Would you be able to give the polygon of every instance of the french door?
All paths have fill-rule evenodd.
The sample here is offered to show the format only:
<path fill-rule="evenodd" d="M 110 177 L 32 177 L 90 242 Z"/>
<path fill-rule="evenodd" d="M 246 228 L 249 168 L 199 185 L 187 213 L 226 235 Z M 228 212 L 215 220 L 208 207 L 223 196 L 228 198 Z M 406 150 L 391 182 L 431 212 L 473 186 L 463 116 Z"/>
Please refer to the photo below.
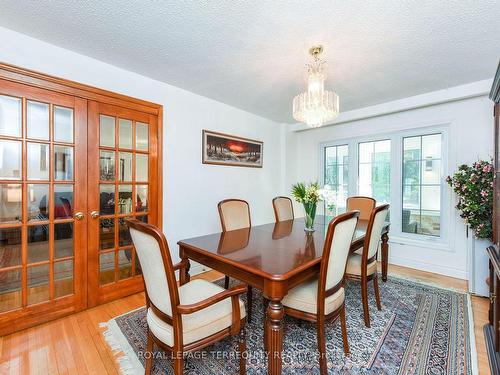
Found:
<path fill-rule="evenodd" d="M 89 307 L 142 290 L 143 286 L 141 271 L 125 220 L 134 218 L 146 222 L 158 224 L 158 141 L 157 117 L 150 114 L 120 107 L 91 101 L 89 107 L 88 179 L 88 202 L 90 215 L 88 227 L 89 271 Z"/>
<path fill-rule="evenodd" d="M 87 101 L 82 99 L 0 79 L 0 332 L 14 331 L 60 315 L 80 310 L 86 305 L 87 246 L 85 213 L 87 209 Z"/>
<path fill-rule="evenodd" d="M 162 112 L 161 106 L 0 63 L 0 336 L 75 312 L 117 298 L 141 291 L 143 287 L 141 272 L 126 224 L 126 219 L 133 218 L 161 226 L 161 130 L 158 125 Z"/>

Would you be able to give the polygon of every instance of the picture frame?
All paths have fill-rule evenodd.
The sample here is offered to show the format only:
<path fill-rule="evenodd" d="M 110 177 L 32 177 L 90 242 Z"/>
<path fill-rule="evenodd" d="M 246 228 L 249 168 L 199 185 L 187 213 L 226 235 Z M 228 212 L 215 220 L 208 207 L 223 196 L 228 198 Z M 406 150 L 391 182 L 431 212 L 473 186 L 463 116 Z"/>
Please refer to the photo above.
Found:
<path fill-rule="evenodd" d="M 262 168 L 263 164 L 263 142 L 247 138 L 206 130 L 202 130 L 202 164 L 208 164 L 258 168 Z"/>

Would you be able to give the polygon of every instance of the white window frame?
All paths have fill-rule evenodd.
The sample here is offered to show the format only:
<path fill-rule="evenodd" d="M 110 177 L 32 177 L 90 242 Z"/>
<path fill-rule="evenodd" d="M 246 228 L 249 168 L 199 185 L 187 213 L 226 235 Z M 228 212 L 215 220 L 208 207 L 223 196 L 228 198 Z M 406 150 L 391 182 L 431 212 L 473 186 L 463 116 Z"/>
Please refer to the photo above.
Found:
<path fill-rule="evenodd" d="M 349 164 L 349 184 L 348 188 L 349 196 L 358 195 L 359 155 L 359 143 L 386 140 L 391 140 L 391 189 L 390 193 L 391 201 L 391 241 L 403 244 L 428 247 L 432 243 L 432 248 L 445 251 L 450 251 L 450 234 L 453 230 L 452 226 L 454 222 L 452 216 L 451 201 L 452 197 L 449 189 L 446 188 L 445 176 L 449 174 L 448 154 L 449 150 L 448 143 L 450 122 L 430 125 L 424 125 L 408 129 L 389 132 L 383 132 L 319 143 L 319 169 L 318 174 L 320 183 L 324 184 L 324 153 L 326 147 L 348 145 Z M 441 157 L 441 165 L 440 236 L 429 236 L 421 234 L 415 234 L 402 232 L 402 186 L 403 178 L 402 174 L 403 168 L 403 138 L 407 137 L 427 135 L 438 133 L 442 134 Z"/>

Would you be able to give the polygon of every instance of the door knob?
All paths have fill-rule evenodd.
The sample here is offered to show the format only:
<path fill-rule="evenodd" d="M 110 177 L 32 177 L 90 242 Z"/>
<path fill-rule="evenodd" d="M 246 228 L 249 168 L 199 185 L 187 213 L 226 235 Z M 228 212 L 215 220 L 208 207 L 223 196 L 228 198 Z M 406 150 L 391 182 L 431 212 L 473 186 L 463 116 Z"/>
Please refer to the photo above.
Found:
<path fill-rule="evenodd" d="M 99 211 L 92 211 L 91 213 L 91 217 L 94 219 L 98 218 L 100 216 Z"/>
<path fill-rule="evenodd" d="M 84 219 L 84 214 L 81 212 L 77 212 L 74 216 L 75 219 L 79 221 Z"/>

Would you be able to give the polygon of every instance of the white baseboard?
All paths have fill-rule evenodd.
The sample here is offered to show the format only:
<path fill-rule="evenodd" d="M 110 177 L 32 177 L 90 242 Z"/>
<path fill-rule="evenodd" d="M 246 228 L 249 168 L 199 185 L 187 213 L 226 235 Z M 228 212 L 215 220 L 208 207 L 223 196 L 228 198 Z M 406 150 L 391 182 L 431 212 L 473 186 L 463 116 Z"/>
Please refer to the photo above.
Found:
<path fill-rule="evenodd" d="M 192 276 L 200 274 L 212 270 L 212 269 L 204 265 L 197 263 L 193 261 L 190 261 L 191 265 L 189 273 Z"/>
<path fill-rule="evenodd" d="M 395 265 L 402 266 L 419 270 L 443 275 L 460 279 L 467 280 L 468 276 L 466 271 L 461 269 L 456 268 L 443 265 L 438 265 L 434 263 L 430 263 L 402 257 L 394 256 L 389 255 L 389 264 L 393 264 Z"/>

